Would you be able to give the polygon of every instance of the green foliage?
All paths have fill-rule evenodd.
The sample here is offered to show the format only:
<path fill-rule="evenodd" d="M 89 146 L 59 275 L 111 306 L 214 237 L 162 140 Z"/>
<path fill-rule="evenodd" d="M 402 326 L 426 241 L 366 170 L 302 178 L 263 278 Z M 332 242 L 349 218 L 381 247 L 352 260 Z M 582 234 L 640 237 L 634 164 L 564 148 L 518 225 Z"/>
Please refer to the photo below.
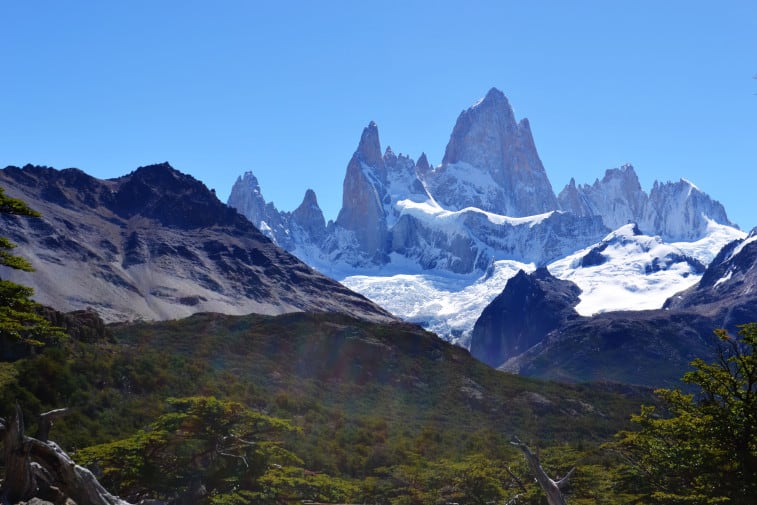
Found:
<path fill-rule="evenodd" d="M 169 497 L 189 491 L 200 480 L 212 491 L 203 500 L 221 504 L 282 502 L 290 499 L 342 503 L 419 504 L 505 502 L 517 496 L 520 505 L 541 505 L 542 495 L 519 452 L 507 443 L 512 433 L 542 446 L 542 459 L 551 472 L 563 473 L 578 465 L 568 496 L 571 503 L 619 504 L 608 490 L 618 463 L 594 457 L 597 445 L 628 425 L 628 417 L 644 399 L 632 388 L 623 388 L 623 395 L 601 385 L 559 385 L 501 373 L 471 359 L 465 350 L 453 347 L 414 327 L 376 325 L 337 315 L 295 314 L 275 317 L 202 314 L 184 320 L 109 326 L 111 338 L 70 339 L 0 369 L 0 408 L 7 409 L 19 400 L 32 424 L 39 412 L 67 405 L 70 413 L 56 423 L 51 437 L 79 461 L 87 462 L 111 490 L 127 497 Z M 242 447 L 250 470 L 239 457 L 209 455 L 208 450 L 228 432 L 239 434 L 239 426 L 253 427 L 244 410 L 264 418 L 285 419 L 290 428 L 259 431 L 253 447 Z M 593 479 L 602 481 L 602 492 L 593 488 Z M 264 426 L 278 426 L 275 421 L 265 420 Z M 196 398 L 215 396 L 206 403 Z"/>
<path fill-rule="evenodd" d="M 260 491 L 259 480 L 267 476 L 272 468 L 280 468 L 283 464 L 300 463 L 299 459 L 275 441 L 275 437 L 296 429 L 286 421 L 255 412 L 236 402 L 219 400 L 213 397 L 191 397 L 167 400 L 171 411 L 162 415 L 146 429 L 126 439 L 87 448 L 76 452 L 77 460 L 100 470 L 103 482 L 124 495 L 132 497 L 147 496 L 168 498 L 190 493 L 202 485 L 210 502 L 225 503 L 243 491 Z"/>
<path fill-rule="evenodd" d="M 723 329 L 716 332 L 721 340 L 716 361 L 709 364 L 699 358 L 692 363 L 694 370 L 685 374 L 683 381 L 698 387 L 698 394 L 685 394 L 678 390 L 660 390 L 656 392 L 664 403 L 668 415 L 661 416 L 654 407 L 645 406 L 631 420 L 639 426 L 638 431 L 623 431 L 611 447 L 619 451 L 630 463 L 625 476 L 625 484 L 630 489 L 641 490 L 648 502 L 665 504 L 694 503 L 708 504 L 723 503 L 738 505 L 753 504 L 757 491 L 757 357 L 754 352 L 757 345 L 757 324 L 751 323 L 740 327 L 739 338 L 730 337 Z"/>
<path fill-rule="evenodd" d="M 40 314 L 40 305 L 32 300 L 33 289 L 0 278 L 0 342 L 28 344 L 34 346 L 41 346 L 46 342 L 59 339 L 65 335 L 61 329 L 54 326 Z M 0 237 L 0 265 L 14 269 L 32 272 L 33 268 L 27 260 L 10 252 L 16 245 L 5 237 Z M 40 217 L 39 213 L 28 207 L 26 203 L 21 200 L 6 196 L 3 190 L 0 186 L 0 214 L 9 214 L 30 217 Z"/>

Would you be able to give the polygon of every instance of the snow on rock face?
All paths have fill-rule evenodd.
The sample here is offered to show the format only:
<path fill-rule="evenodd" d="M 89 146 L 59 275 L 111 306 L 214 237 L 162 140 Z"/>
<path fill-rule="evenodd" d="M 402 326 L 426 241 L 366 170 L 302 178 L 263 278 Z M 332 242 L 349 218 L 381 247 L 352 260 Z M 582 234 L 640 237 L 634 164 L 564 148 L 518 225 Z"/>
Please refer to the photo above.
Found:
<path fill-rule="evenodd" d="M 436 201 L 453 211 L 469 207 L 476 207 L 493 213 L 517 217 L 539 214 L 558 209 L 557 201 L 543 166 L 538 156 L 527 119 L 517 123 L 507 98 L 501 91 L 492 88 L 484 99 L 460 114 L 452 133 L 441 165 L 426 176 L 426 181 Z"/>
<path fill-rule="evenodd" d="M 647 206 L 640 222 L 641 228 L 660 235 L 667 240 L 696 240 L 703 237 L 708 228 L 708 221 L 712 220 L 717 223 L 734 226 L 729 220 L 723 205 L 712 199 L 689 181 L 682 179 L 677 183 L 668 182 L 663 184 L 656 182 L 651 190 Z"/>
<path fill-rule="evenodd" d="M 622 227 L 610 234 L 598 244 L 581 250 L 549 265 L 549 269 L 555 277 L 572 281 L 581 288 L 580 302 L 576 307 L 577 313 L 587 316 L 602 312 L 617 310 L 641 310 L 661 308 L 666 299 L 675 293 L 696 284 L 704 273 L 705 265 L 685 251 L 664 242 L 658 237 L 643 235 L 636 226 L 631 224 Z M 711 245 L 705 241 L 699 247 Z"/>
<path fill-rule="evenodd" d="M 428 162 L 423 154 L 419 160 L 420 167 L 415 164 L 412 159 L 405 155 L 396 155 L 388 146 L 383 158 L 386 173 L 386 195 L 384 199 L 384 206 L 389 226 L 394 224 L 399 215 L 398 202 L 405 200 L 417 202 L 426 202 L 431 198 L 420 180 L 418 170 L 428 170 Z"/>
<path fill-rule="evenodd" d="M 748 236 L 745 234 L 723 247 L 707 268 L 699 284 L 667 300 L 665 306 L 671 308 L 699 307 L 704 311 L 723 312 L 725 316 L 722 322 L 723 327 L 727 327 L 730 319 L 738 315 L 732 313 L 733 300 L 739 300 L 742 304 L 752 300 L 753 309 L 748 315 L 748 319 L 752 320 L 757 309 L 757 233 L 754 229 Z"/>
<path fill-rule="evenodd" d="M 560 192 L 558 199 L 561 209 L 580 215 L 601 215 L 605 225 L 612 230 L 629 223 L 636 223 L 643 232 L 652 235 L 659 235 L 664 239 L 670 241 L 686 241 L 699 240 L 707 234 L 709 220 L 733 227 L 722 205 L 711 198 L 691 183 L 683 179 L 676 183 L 669 182 L 662 184 L 656 181 L 649 195 L 642 190 L 633 166 L 625 165 L 619 168 L 607 170 L 602 180 L 596 180 L 592 186 L 584 185 L 576 186 L 574 179 Z"/>

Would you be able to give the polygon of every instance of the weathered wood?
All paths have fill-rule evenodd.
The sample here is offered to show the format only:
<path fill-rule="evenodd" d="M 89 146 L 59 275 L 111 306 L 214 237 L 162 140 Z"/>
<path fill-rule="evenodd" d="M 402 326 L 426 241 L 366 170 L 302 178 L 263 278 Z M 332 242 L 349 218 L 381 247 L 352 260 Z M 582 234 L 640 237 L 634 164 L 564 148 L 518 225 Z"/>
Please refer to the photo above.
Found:
<path fill-rule="evenodd" d="M 0 488 L 0 499 L 5 503 L 15 503 L 33 497 L 38 490 L 35 476 L 32 470 L 28 446 L 25 442 L 27 438 L 24 433 L 23 415 L 20 406 L 16 405 L 14 416 L 3 432 L 3 453 L 5 465 L 5 477 Z"/>
<path fill-rule="evenodd" d="M 58 500 L 68 498 L 80 505 L 129 505 L 128 503 L 111 494 L 101 485 L 90 471 L 78 465 L 54 442 L 30 437 L 24 434 L 24 424 L 21 409 L 17 405 L 15 417 L 8 423 L 2 423 L 4 428 L 0 432 L 4 445 L 5 467 L 5 476 L 0 492 L 0 499 L 4 503 L 16 503 L 36 497 Z M 43 414 L 43 424 L 48 424 L 46 428 L 40 428 L 43 435 L 49 434 L 49 428 L 53 419 L 65 413 L 63 408 Z"/>
<path fill-rule="evenodd" d="M 49 441 L 49 433 L 55 420 L 68 413 L 68 408 L 60 408 L 40 414 L 39 419 L 39 427 L 37 439 L 43 442 Z"/>
<path fill-rule="evenodd" d="M 526 444 L 522 443 L 517 437 L 513 437 L 512 444 L 521 449 L 526 459 L 527 463 L 537 482 L 546 495 L 547 499 L 549 505 L 568 505 L 560 489 L 568 480 L 575 470 L 574 466 L 563 478 L 556 481 L 549 477 L 541 465 L 538 456 L 533 453 Z"/>

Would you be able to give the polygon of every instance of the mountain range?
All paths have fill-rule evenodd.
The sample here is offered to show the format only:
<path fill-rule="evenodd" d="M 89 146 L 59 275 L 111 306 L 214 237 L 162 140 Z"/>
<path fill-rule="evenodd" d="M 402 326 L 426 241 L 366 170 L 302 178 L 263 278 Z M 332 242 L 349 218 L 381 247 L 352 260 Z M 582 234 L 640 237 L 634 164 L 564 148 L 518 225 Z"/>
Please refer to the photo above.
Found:
<path fill-rule="evenodd" d="M 722 246 L 746 236 L 728 218 L 723 206 L 689 181 L 655 182 L 649 194 L 643 190 L 632 165 L 609 169 L 592 184 L 577 184 L 574 179 L 556 195 L 539 158 L 527 118 L 517 121 L 505 95 L 493 87 L 485 97 L 459 115 L 440 165 L 431 167 L 424 152 L 416 160 L 387 148 L 382 152 L 377 125 L 371 122 L 363 131 L 344 177 L 342 207 L 335 221 L 326 222 L 314 192 L 308 189 L 301 205 L 294 212 L 280 212 L 272 202 L 267 202 L 252 171 L 237 178 L 227 202 L 245 215 L 272 240 L 321 271 L 374 300 L 402 318 L 423 325 L 448 340 L 469 348 L 474 322 L 515 273 L 546 267 L 559 278 L 573 280 L 582 291 L 578 311 L 585 315 L 611 310 L 659 308 L 670 295 L 694 285 Z M 577 257 L 593 251 L 582 266 L 601 256 L 600 247 L 616 250 L 594 268 L 576 268 Z M 629 223 L 635 224 L 635 234 L 622 231 Z"/>
<path fill-rule="evenodd" d="M 18 244 L 18 254 L 30 259 L 37 271 L 33 275 L 3 268 L 3 278 L 33 286 L 40 302 L 62 311 L 94 309 L 108 322 L 181 318 L 199 312 L 278 314 L 293 312 L 334 312 L 378 323 L 404 320 L 420 325 L 469 350 L 476 358 L 492 366 L 527 375 L 564 380 L 601 380 L 656 385 L 677 379 L 691 358 L 708 353 L 714 327 L 734 327 L 755 318 L 753 233 L 748 236 L 729 221 L 724 208 L 689 181 L 655 183 L 649 195 L 642 190 L 632 165 L 611 169 L 590 185 L 571 182 L 556 195 L 537 153 L 528 120 L 517 121 L 504 94 L 495 89 L 459 116 L 441 164 L 432 168 L 424 153 L 417 160 L 381 147 L 376 123 L 368 124 L 346 169 L 342 206 L 336 220 L 327 222 L 311 189 L 294 211 L 281 211 L 265 200 L 256 177 L 249 171 L 236 180 L 226 206 L 204 184 L 164 163 L 142 167 L 122 177 L 101 181 L 77 169 L 58 170 L 31 165 L 0 169 L 0 184 L 9 196 L 23 199 L 44 215 L 39 220 L 2 215 L 0 233 Z"/>

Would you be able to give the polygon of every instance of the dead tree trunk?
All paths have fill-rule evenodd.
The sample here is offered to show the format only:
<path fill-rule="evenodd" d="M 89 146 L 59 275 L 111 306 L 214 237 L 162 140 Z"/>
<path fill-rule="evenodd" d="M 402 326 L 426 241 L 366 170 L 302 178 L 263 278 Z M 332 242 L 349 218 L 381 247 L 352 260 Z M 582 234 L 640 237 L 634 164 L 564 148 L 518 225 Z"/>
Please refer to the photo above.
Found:
<path fill-rule="evenodd" d="M 24 423 L 20 407 L 17 404 L 15 415 L 9 424 L 0 418 L 0 436 L 4 444 L 5 470 L 5 477 L 0 488 L 0 499 L 4 503 L 15 503 L 36 497 L 60 503 L 69 497 L 79 505 L 129 505 L 128 503 L 111 494 L 101 485 L 90 471 L 78 465 L 55 443 L 26 436 L 24 432 Z M 49 424 L 50 420 L 63 412 L 59 410 L 42 415 L 43 424 Z M 43 438 L 47 435 L 49 425 L 42 428 Z"/>
<path fill-rule="evenodd" d="M 575 470 L 574 466 L 563 478 L 556 481 L 550 478 L 546 473 L 540 463 L 538 456 L 532 453 L 528 446 L 520 441 L 517 437 L 513 437 L 512 444 L 521 449 L 525 457 L 530 470 L 534 474 L 538 484 L 546 494 L 549 505 L 568 505 L 560 489 L 568 480 Z"/>

